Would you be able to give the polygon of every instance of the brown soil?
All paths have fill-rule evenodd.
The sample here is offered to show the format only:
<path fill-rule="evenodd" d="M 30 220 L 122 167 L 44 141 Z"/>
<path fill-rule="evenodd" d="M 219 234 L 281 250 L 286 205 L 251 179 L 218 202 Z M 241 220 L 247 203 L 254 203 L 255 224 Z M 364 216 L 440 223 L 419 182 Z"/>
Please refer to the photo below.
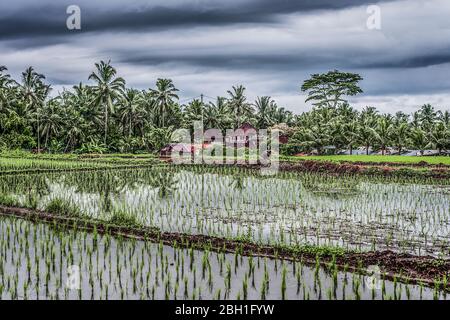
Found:
<path fill-rule="evenodd" d="M 117 236 L 155 242 L 161 242 L 167 245 L 172 245 L 176 242 L 178 246 L 187 247 L 192 247 L 201 249 L 207 246 L 212 250 L 232 253 L 236 252 L 248 256 L 259 256 L 277 259 L 282 259 L 300 261 L 312 265 L 316 264 L 317 253 L 311 252 L 300 252 L 292 249 L 258 245 L 253 243 L 202 235 L 197 235 L 163 232 L 153 228 L 136 228 L 111 225 L 104 221 L 90 219 L 88 220 L 76 217 L 61 216 L 45 212 L 21 208 L 0 206 L 0 215 L 16 217 L 32 221 L 49 223 L 56 227 L 66 227 L 77 230 L 96 231 L 102 234 L 106 233 Z M 397 281 L 412 283 L 422 283 L 429 286 L 434 286 L 434 281 L 450 274 L 450 260 L 438 259 L 431 256 L 417 256 L 389 251 L 376 251 L 359 253 L 349 252 L 333 256 L 329 253 L 321 253 L 320 258 L 320 264 L 326 266 L 335 258 L 338 269 L 365 274 L 367 267 L 374 265 L 379 266 L 385 278 L 389 280 L 397 279 Z"/>
<path fill-rule="evenodd" d="M 450 179 L 450 167 L 446 166 L 430 166 L 412 168 L 412 167 L 401 166 L 392 165 L 389 163 L 385 165 L 379 164 L 370 164 L 364 163 L 360 164 L 347 162 L 343 163 L 328 161 L 306 160 L 300 161 L 280 161 L 279 166 L 279 170 L 282 171 L 324 173 L 337 176 L 342 175 L 354 174 L 367 175 L 371 176 L 376 175 L 387 176 L 418 177 L 440 179 Z M 263 166 L 259 164 L 223 164 L 219 166 L 231 166 L 252 169 L 259 169 Z M 194 166 L 197 164 L 184 164 L 187 166 Z M 211 166 L 213 165 L 202 164 L 202 166 Z"/>

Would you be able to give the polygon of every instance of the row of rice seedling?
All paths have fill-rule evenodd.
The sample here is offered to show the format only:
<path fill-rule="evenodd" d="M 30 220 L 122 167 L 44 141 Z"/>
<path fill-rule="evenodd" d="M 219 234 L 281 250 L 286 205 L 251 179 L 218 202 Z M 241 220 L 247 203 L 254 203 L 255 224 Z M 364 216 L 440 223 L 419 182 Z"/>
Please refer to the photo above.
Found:
<path fill-rule="evenodd" d="M 161 168 L 122 170 L 115 169 L 90 172 L 71 172 L 50 174 L 5 176 L 0 178 L 0 203 L 36 208 L 43 210 L 56 201 L 67 203 L 84 216 L 108 220 L 121 215 L 132 218 L 139 225 L 157 227 L 163 231 L 179 232 L 241 239 L 261 244 L 282 245 L 309 245 L 336 246 L 351 250 L 382 250 L 386 249 L 417 254 L 429 254 L 439 257 L 448 257 L 450 233 L 450 181 L 418 178 L 349 176 L 336 177 L 320 174 L 285 172 L 273 177 L 261 177 L 257 171 L 227 167 L 214 168 L 201 166 L 187 167 L 170 166 Z"/>
<path fill-rule="evenodd" d="M 60 170 L 64 169 L 68 170 L 72 170 L 84 168 L 91 168 L 110 167 L 111 165 L 107 163 L 101 163 L 93 161 L 74 161 L 60 160 L 46 159 L 10 158 L 6 158 L 0 157 L 0 173 L 20 171 L 45 170 Z"/>
<path fill-rule="evenodd" d="M 307 266 L 301 261 L 294 262 L 258 257 L 246 257 L 237 253 L 212 252 L 207 244 L 200 250 L 174 242 L 172 246 L 98 234 L 95 230 L 91 233 L 63 229 L 47 224 L 37 224 L 8 217 L 0 217 L 0 299 L 331 299 L 447 299 L 446 293 L 439 284 L 433 288 L 385 280 L 383 275 L 373 278 L 338 270 L 333 261 L 325 267 L 320 266 L 320 256 L 316 256 L 316 266 Z"/>
<path fill-rule="evenodd" d="M 119 167 L 144 167 L 156 165 L 161 165 L 160 161 L 153 156 L 149 155 L 137 157 L 112 155 L 93 157 L 85 157 L 74 155 L 66 155 L 30 154 L 26 153 L 20 156 L 16 155 L 8 155 L 4 156 L 0 155 L 0 174 L 29 173 L 45 171 L 77 170 L 90 169 L 97 169 Z"/>

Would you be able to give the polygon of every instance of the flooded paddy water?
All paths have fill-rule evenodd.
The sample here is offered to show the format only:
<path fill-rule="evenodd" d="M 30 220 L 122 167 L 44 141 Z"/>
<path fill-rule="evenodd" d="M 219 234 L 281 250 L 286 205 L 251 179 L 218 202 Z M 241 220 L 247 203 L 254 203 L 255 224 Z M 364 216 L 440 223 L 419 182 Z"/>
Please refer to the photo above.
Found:
<path fill-rule="evenodd" d="M 203 250 L 198 250 L 147 242 L 80 231 L 55 229 L 51 224 L 34 223 L 19 219 L 0 216 L 0 299 L 447 299 L 445 293 L 419 285 L 414 285 L 385 280 L 381 277 L 375 278 L 339 271 L 334 267 L 306 266 L 301 261 L 293 262 L 257 257 L 245 257 L 236 253 L 210 252 L 206 246 Z"/>
<path fill-rule="evenodd" d="M 248 240 L 259 244 L 286 245 L 302 244 L 338 247 L 359 251 L 390 250 L 418 255 L 430 255 L 447 258 L 449 254 L 450 228 L 450 182 L 443 180 L 354 176 L 328 176 L 324 174 L 292 173 L 281 173 L 272 177 L 263 177 L 256 171 L 239 168 L 171 167 L 162 168 L 121 170 L 116 169 L 87 172 L 74 172 L 5 176 L 0 177 L 0 194 L 18 205 L 44 210 L 55 200 L 60 200 L 77 209 L 82 215 L 108 220 L 118 215 L 130 217 L 139 225 L 157 227 L 162 231 L 215 236 Z"/>

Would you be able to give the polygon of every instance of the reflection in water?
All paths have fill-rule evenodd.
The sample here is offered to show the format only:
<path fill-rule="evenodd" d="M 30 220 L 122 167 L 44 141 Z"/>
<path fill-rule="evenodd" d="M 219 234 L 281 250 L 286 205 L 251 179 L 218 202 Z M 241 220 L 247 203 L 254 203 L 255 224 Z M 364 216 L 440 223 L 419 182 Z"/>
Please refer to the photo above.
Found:
<path fill-rule="evenodd" d="M 158 190 L 158 194 L 160 198 L 165 198 L 172 194 L 177 189 L 176 184 L 177 186 L 178 181 L 175 177 L 175 172 L 165 171 L 163 172 L 156 172 L 152 179 L 149 181 L 151 187 L 159 189 Z"/>
<path fill-rule="evenodd" d="M 240 175 L 234 175 L 230 184 L 229 183 L 230 187 L 231 187 L 237 190 L 242 191 L 244 186 L 244 177 Z"/>
<path fill-rule="evenodd" d="M 335 177 L 317 174 L 284 173 L 274 177 L 261 177 L 253 171 L 222 169 L 168 167 L 149 169 L 117 170 L 0 177 L 0 192 L 16 198 L 22 205 L 29 206 L 30 199 L 35 199 L 35 205 L 42 210 L 53 198 L 60 198 L 78 207 L 81 212 L 96 218 L 109 219 L 111 212 L 119 211 L 134 215 L 139 223 L 160 228 L 164 231 L 194 233 L 228 237 L 251 237 L 256 242 L 286 244 L 305 244 L 335 246 L 360 250 L 387 249 L 416 253 L 448 256 L 450 233 L 450 208 L 449 185 L 438 185 L 432 180 L 420 183 L 414 180 L 395 178 L 353 176 Z"/>

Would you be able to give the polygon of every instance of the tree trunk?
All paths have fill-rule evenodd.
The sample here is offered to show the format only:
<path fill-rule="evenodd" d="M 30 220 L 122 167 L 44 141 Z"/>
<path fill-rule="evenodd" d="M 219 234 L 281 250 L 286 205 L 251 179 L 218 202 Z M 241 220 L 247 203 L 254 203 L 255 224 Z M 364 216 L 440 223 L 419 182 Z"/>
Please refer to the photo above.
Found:
<path fill-rule="evenodd" d="M 104 143 L 106 147 L 107 138 L 107 134 L 108 120 L 108 105 L 109 104 L 105 103 L 105 130 Z"/>
<path fill-rule="evenodd" d="M 353 151 L 352 145 L 349 146 L 350 155 L 352 155 L 352 151 Z"/>
<path fill-rule="evenodd" d="M 46 134 L 45 147 L 48 148 L 48 144 L 49 134 L 49 129 Z"/>
<path fill-rule="evenodd" d="M 366 155 L 369 155 L 369 149 L 370 145 L 368 144 L 366 144 Z"/>
<path fill-rule="evenodd" d="M 72 139 L 73 138 L 69 138 L 69 139 L 64 151 L 66 153 L 68 149 Z"/>
<path fill-rule="evenodd" d="M 37 142 L 38 148 L 37 152 L 39 155 L 40 151 L 40 126 L 39 111 L 36 112 L 38 112 L 37 117 Z"/>
<path fill-rule="evenodd" d="M 131 122 L 132 119 L 130 115 L 129 128 L 129 137 L 131 137 L 132 133 L 132 120 Z"/>

